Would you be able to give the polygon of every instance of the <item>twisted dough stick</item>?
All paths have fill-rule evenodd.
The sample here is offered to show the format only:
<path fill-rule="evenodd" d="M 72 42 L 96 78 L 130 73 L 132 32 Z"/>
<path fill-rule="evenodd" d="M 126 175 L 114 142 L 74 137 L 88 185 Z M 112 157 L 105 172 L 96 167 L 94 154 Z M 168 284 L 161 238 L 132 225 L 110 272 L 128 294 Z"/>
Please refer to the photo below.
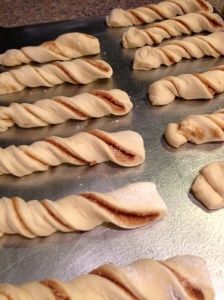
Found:
<path fill-rule="evenodd" d="M 146 45 L 160 44 L 164 39 L 168 39 L 172 37 L 182 36 L 180 35 L 187 34 L 198 33 L 204 31 L 213 32 L 220 31 L 224 29 L 224 22 L 221 17 L 217 14 L 210 13 L 204 12 L 199 12 L 197 13 L 191 13 L 168 20 L 156 23 L 149 27 L 143 29 L 139 29 L 132 27 L 123 35 L 122 42 L 124 48 L 131 48 L 142 47 Z"/>
<path fill-rule="evenodd" d="M 93 91 L 90 93 L 84 93 L 70 98 L 61 96 L 56 97 L 51 99 L 41 100 L 33 104 L 25 103 L 20 104 L 16 103 L 12 103 L 9 107 L 0 107 L 0 132 L 6 131 L 7 129 L 16 124 L 21 127 L 27 128 L 43 126 L 47 126 L 49 124 L 58 124 L 64 122 L 69 119 L 81 120 L 85 120 L 89 118 L 99 118 L 110 114 L 117 115 L 125 115 L 131 110 L 133 106 L 127 93 L 117 89 L 108 91 L 100 90 Z"/>
<path fill-rule="evenodd" d="M 122 188 L 106 194 L 93 192 L 83 193 L 79 195 L 72 195 L 56 201 L 45 200 L 41 201 L 34 200 L 27 203 L 19 197 L 9 198 L 4 198 L 0 199 L 0 237 L 4 234 L 19 234 L 30 238 L 34 238 L 40 236 L 48 236 L 57 231 L 67 232 L 80 231 L 85 231 L 90 230 L 106 222 L 112 223 L 120 227 L 129 229 L 139 227 L 162 218 L 166 213 L 166 206 L 159 194 L 154 184 L 149 182 L 140 182 Z"/>
<path fill-rule="evenodd" d="M 215 209 L 224 208 L 224 184 L 223 186 L 224 179 L 224 162 L 213 162 L 204 167 L 203 167 L 192 186 L 192 190 L 196 198 L 202 203 L 209 209 Z"/>
<path fill-rule="evenodd" d="M 178 15 L 183 15 L 192 12 L 204 11 L 213 12 L 213 8 L 207 1 L 203 0 L 169 0 L 167 1 L 163 1 L 158 4 L 146 4 L 141 7 L 136 8 L 127 10 L 119 9 L 113 9 L 110 14 L 110 15 L 106 17 L 106 22 L 109 27 L 123 27 L 133 25 L 138 25 L 146 23 L 151 23 L 157 20 L 161 20 L 173 18 Z"/>
<path fill-rule="evenodd" d="M 183 74 L 176 76 L 172 76 L 166 77 L 160 80 L 155 82 L 149 86 L 149 99 L 153 105 L 165 105 L 170 103 L 175 100 L 175 97 L 180 97 L 187 100 L 198 99 L 212 99 L 214 95 L 220 93 L 224 92 L 224 65 L 222 65 L 206 72 L 199 74 Z"/>
<path fill-rule="evenodd" d="M 51 166 L 57 166 L 63 163 L 67 163 L 75 165 L 93 165 L 107 161 L 112 161 L 117 164 L 122 166 L 129 167 L 137 166 L 143 162 L 145 158 L 145 152 L 142 138 L 138 133 L 131 131 L 122 131 L 114 133 L 109 133 L 95 129 L 88 133 L 84 132 L 79 133 L 68 138 L 50 137 L 43 141 L 39 141 L 35 142 L 29 146 L 23 145 L 17 147 L 15 146 L 10 146 L 4 149 L 0 147 L 0 175 L 5 174 L 12 174 L 19 177 L 27 175 L 37 171 L 45 171 Z"/>
<path fill-rule="evenodd" d="M 61 84 L 65 82 L 76 84 L 87 84 L 101 78 L 111 78 L 113 71 L 109 64 L 102 60 L 98 60 L 76 59 L 76 60 L 61 62 L 58 61 L 53 63 L 44 65 L 39 67 L 29 65 L 23 66 L 13 70 L 6 72 L 0 74 L 0 95 L 16 92 L 22 91 L 26 87 L 38 87 L 42 86 L 46 87 L 50 87 Z"/>
<path fill-rule="evenodd" d="M 179 124 L 174 123 L 170 123 L 167 127 L 165 133 L 165 137 L 168 143 L 173 147 L 178 148 L 182 145 L 189 141 L 196 144 L 201 144 L 209 142 L 224 142 L 224 109 L 220 109 L 211 114 L 195 115 L 191 115 L 186 118 Z"/>
<path fill-rule="evenodd" d="M 173 257 L 163 261 L 157 261 L 149 259 L 144 259 L 136 261 L 125 267 L 120 267 L 110 264 L 104 265 L 94 270 L 89 274 L 78 277 L 67 283 L 53 279 L 48 279 L 37 282 L 31 282 L 20 285 L 16 285 L 4 284 L 0 285 L 0 300 L 16 300 L 20 299 L 25 300 L 42 300 L 46 299 L 53 300 L 65 299 L 74 300 L 133 300 L 172 300 L 176 299 L 193 300 L 215 300 L 215 295 L 208 269 L 204 260 L 198 257 L 186 255 Z"/>
<path fill-rule="evenodd" d="M 182 40 L 169 41 L 166 45 L 159 47 L 153 48 L 149 46 L 146 46 L 137 50 L 135 54 L 133 68 L 137 70 L 150 70 L 156 68 L 158 68 L 162 65 L 170 66 L 179 62 L 184 58 L 186 59 L 197 58 L 202 58 L 203 56 L 207 56 L 218 57 L 224 55 L 224 49 L 223 44 L 224 36 L 224 32 L 216 32 L 206 36 L 199 35 L 199 36 L 188 37 Z"/>
<path fill-rule="evenodd" d="M 24 64 L 28 64 L 32 62 L 44 63 L 56 60 L 63 60 L 61 61 L 69 60 L 73 58 L 77 58 L 82 56 L 89 55 L 98 54 L 100 51 L 100 47 L 99 40 L 95 37 L 90 35 L 74 32 L 76 33 L 71 33 L 63 34 L 53 41 L 49 41 L 45 42 L 38 46 L 30 46 L 24 47 L 20 49 L 11 49 L 0 55 L 0 64 L 8 67 Z"/>

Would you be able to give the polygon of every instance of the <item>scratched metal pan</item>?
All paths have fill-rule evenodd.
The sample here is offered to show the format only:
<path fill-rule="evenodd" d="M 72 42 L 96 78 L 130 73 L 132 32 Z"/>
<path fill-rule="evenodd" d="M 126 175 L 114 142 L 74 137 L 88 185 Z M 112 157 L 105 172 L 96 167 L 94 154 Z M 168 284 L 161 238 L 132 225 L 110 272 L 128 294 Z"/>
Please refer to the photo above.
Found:
<path fill-rule="evenodd" d="M 108 29 L 104 23 L 104 18 L 99 17 L 76 21 L 70 21 L 6 29 L 0 29 L 0 52 L 12 48 L 35 44 L 52 39 L 65 32 L 78 31 L 94 34 L 100 39 L 102 52 L 98 57 L 107 60 L 114 69 L 113 79 L 99 81 L 84 87 L 69 85 L 63 85 L 48 89 L 34 89 L 1 97 L 0 104 L 4 105 L 13 102 L 30 102 L 58 95 L 71 95 L 97 88 L 119 88 L 128 92 L 134 104 L 134 110 L 125 117 L 107 117 L 97 120 L 90 120 L 83 122 L 70 121 L 63 124 L 39 129 L 20 129 L 15 127 L 0 135 L 0 146 L 5 147 L 11 144 L 27 144 L 51 135 L 68 136 L 80 131 L 97 128 L 109 131 L 116 131 L 130 129 L 138 132 L 145 138 L 146 160 L 141 166 L 134 168 L 123 168 L 107 163 L 91 167 L 60 166 L 43 173 L 37 173 L 20 179 L 10 176 L 0 176 L 0 196 L 20 196 L 28 200 L 45 198 L 56 199 L 70 194 L 88 190 L 109 191 L 133 182 L 147 180 L 156 183 L 161 194 L 168 206 L 169 214 L 165 219 L 153 225 L 130 231 L 120 230 L 111 226 L 101 226 L 91 232 L 83 233 L 55 234 L 49 237 L 30 240 L 17 236 L 5 236 L 0 241 L 0 282 L 16 283 L 48 277 L 54 277 L 66 280 L 89 271 L 99 265 L 108 262 L 127 264 L 134 260 L 145 257 L 160 259 L 176 255 L 190 254 L 200 256 L 207 261 L 216 290 L 218 300 L 223 300 L 224 290 L 224 233 L 224 210 L 209 213 L 197 202 L 189 192 L 191 184 L 201 167 L 212 161 L 224 159 L 224 147 L 222 143 L 199 145 L 186 144 L 180 150 L 174 150 L 166 144 L 162 136 L 168 122 L 180 120 L 189 114 L 208 113 L 224 106 L 224 95 L 220 95 L 209 101 L 176 101 L 169 105 L 160 108 L 150 106 L 147 97 L 148 85 L 158 79 L 168 75 L 203 71 L 224 63 L 224 59 L 207 58 L 198 60 L 184 61 L 170 68 L 162 67 L 156 70 L 144 72 L 130 70 L 134 51 L 121 49 L 120 39 L 125 29 Z"/>

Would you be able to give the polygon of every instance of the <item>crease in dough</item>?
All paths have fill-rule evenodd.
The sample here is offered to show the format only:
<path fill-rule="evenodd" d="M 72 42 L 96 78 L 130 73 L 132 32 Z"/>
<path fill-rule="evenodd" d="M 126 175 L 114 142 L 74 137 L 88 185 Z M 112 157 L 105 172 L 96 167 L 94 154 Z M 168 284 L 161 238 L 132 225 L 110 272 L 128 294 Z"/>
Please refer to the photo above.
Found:
<path fill-rule="evenodd" d="M 158 69 L 161 65 L 170 66 L 179 63 L 183 59 L 201 58 L 205 56 L 214 57 L 216 58 L 224 55 L 224 49 L 223 45 L 224 35 L 224 31 L 223 31 L 210 34 L 206 36 L 200 35 L 188 37 L 180 40 L 175 40 L 167 42 L 165 45 L 158 47 L 145 46 L 137 50 L 134 57 L 133 70 L 145 70 Z"/>
<path fill-rule="evenodd" d="M 188 13 L 195 12 L 203 11 L 208 12 L 213 12 L 213 7 L 208 1 L 204 0 L 169 0 L 167 1 L 162 1 L 157 4 L 146 4 L 139 7 L 134 8 L 126 10 L 118 8 L 113 9 L 110 13 L 106 18 L 106 22 L 107 26 L 112 27 L 125 27 L 133 25 L 138 25 L 150 23 L 160 20 L 169 19 L 173 18 L 179 15 L 184 15 Z"/>
<path fill-rule="evenodd" d="M 88 93 L 84 93 L 70 97 L 59 96 L 49 99 L 39 100 L 33 104 L 27 103 L 11 103 L 8 107 L 0 106 L 0 132 L 3 132 L 15 125 L 23 128 L 42 127 L 51 124 L 60 124 L 70 119 L 77 120 L 85 120 L 91 118 L 100 118 L 111 114 L 119 116 L 127 114 L 132 109 L 133 105 L 127 93 L 118 89 L 108 90 L 110 91 L 100 90 L 96 90 Z"/>
<path fill-rule="evenodd" d="M 55 201 L 45 199 L 41 201 L 35 200 L 27 202 L 17 196 L 12 198 L 4 197 L 0 199 L 0 236 L 7 234 L 19 234 L 29 238 L 48 236 L 57 231 L 65 232 L 84 231 L 90 230 L 104 223 L 111 223 L 119 227 L 126 229 L 136 228 L 156 221 L 162 218 L 166 215 L 167 211 L 166 205 L 160 196 L 155 185 L 150 182 L 138 182 L 108 193 L 86 192 L 79 195 L 71 195 Z"/>
<path fill-rule="evenodd" d="M 224 161 L 217 161 L 208 164 L 201 169 L 199 174 L 196 178 L 193 184 L 191 189 L 196 198 L 207 208 L 211 210 L 219 209 L 224 208 Z"/>
<path fill-rule="evenodd" d="M 209 271 L 205 261 L 199 257 L 188 255 L 183 256 L 176 256 L 162 261 L 149 259 L 144 259 L 138 260 L 124 267 L 119 267 L 112 264 L 106 264 L 99 267 L 88 274 L 77 277 L 68 282 L 64 282 L 56 279 L 49 279 L 33 282 L 24 283 L 19 285 L 5 284 L 0 285 L 0 300 L 6 299 L 15 300 L 21 299 L 26 300 L 63 299 L 79 300 L 103 300 L 107 299 L 138 300 L 172 300 L 177 299 L 194 300 L 215 300 L 215 294 L 213 286 L 211 281 Z"/>
<path fill-rule="evenodd" d="M 171 76 L 163 78 L 155 82 L 149 86 L 149 100 L 152 105 L 165 105 L 170 103 L 174 101 L 176 97 L 178 97 L 186 100 L 207 99 L 211 99 L 217 94 L 224 92 L 224 65 L 222 65 L 202 73 L 188 74 L 183 74 L 176 76 Z"/>
<path fill-rule="evenodd" d="M 10 49 L 0 55 L 0 65 L 11 67 L 16 66 L 23 64 L 29 64 L 32 62 L 44 63 L 53 61 L 57 60 L 64 61 L 84 56 L 97 54 L 100 53 L 100 46 L 99 41 L 96 37 L 83 33 L 73 32 L 61 35 L 54 40 L 45 42 L 37 46 L 27 46 L 20 49 Z"/>
<path fill-rule="evenodd" d="M 217 14 L 213 13 L 201 12 L 191 13 L 171 19 L 162 21 L 162 22 L 155 23 L 150 26 L 146 28 L 140 29 L 133 27 L 129 28 L 127 32 L 123 33 L 122 42 L 124 48 L 133 48 L 142 47 L 146 45 L 151 46 L 155 44 L 160 44 L 164 39 L 168 39 L 179 36 L 184 35 L 189 35 L 193 33 L 200 33 L 206 31 L 211 33 L 224 30 L 224 22 L 222 18 Z"/>
<path fill-rule="evenodd" d="M 196 115 L 191 115 L 187 117 L 182 121 L 179 124 L 175 123 L 169 123 L 165 131 L 165 138 L 169 145 L 175 148 L 178 148 L 189 141 L 190 142 L 196 144 L 201 144 L 211 142 L 224 142 L 224 109 L 220 109 L 210 114 Z"/>

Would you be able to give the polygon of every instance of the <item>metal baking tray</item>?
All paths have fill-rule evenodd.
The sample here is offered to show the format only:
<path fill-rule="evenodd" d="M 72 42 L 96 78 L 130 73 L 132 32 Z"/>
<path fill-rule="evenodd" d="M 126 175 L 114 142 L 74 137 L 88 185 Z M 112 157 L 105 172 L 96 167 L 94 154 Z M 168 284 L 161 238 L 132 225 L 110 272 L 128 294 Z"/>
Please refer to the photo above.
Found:
<path fill-rule="evenodd" d="M 180 120 L 190 114 L 197 114 L 211 112 L 224 106 L 224 93 L 209 101 L 177 101 L 165 107 L 153 107 L 149 104 L 147 96 L 148 84 L 168 75 L 174 75 L 189 72 L 200 72 L 224 63 L 224 59 L 205 58 L 198 60 L 184 61 L 172 67 L 164 67 L 151 71 L 131 71 L 134 50 L 124 50 L 119 41 L 125 29 L 110 29 L 105 26 L 103 17 L 6 29 L 0 28 L 0 53 L 9 48 L 35 44 L 52 39 L 65 32 L 78 31 L 93 34 L 100 39 L 102 52 L 96 57 L 104 59 L 112 65 L 114 72 L 113 78 L 84 86 L 77 86 L 66 84 L 49 89 L 39 88 L 0 97 L 0 106 L 12 102 L 29 102 L 58 95 L 72 95 L 97 88 L 109 89 L 117 87 L 128 92 L 134 104 L 134 110 L 125 117 L 107 117 L 97 120 L 90 120 L 83 122 L 70 121 L 60 125 L 34 129 L 20 129 L 15 127 L 0 135 L 0 146 L 5 147 L 11 144 L 28 144 L 51 135 L 65 137 L 81 131 L 97 128 L 108 131 L 135 130 L 143 136 L 145 142 L 146 156 L 145 164 L 134 168 L 122 168 L 109 163 L 88 167 L 79 167 L 63 165 L 43 173 L 38 173 L 19 179 L 12 176 L 0 176 L 0 196 L 20 196 L 28 200 L 45 198 L 56 199 L 74 193 L 91 190 L 105 192 L 133 182 L 149 180 L 156 184 L 169 209 L 168 217 L 156 224 L 129 231 L 106 225 L 86 233 L 71 233 L 67 234 L 57 233 L 49 237 L 30 240 L 17 236 L 6 236 L 0 239 L 0 282 L 16 283 L 50 277 L 68 280 L 75 276 L 85 273 L 102 264 L 108 262 L 119 264 L 127 264 L 134 260 L 146 257 L 161 259 L 176 255 L 190 254 L 200 256 L 207 261 L 215 287 L 218 300 L 224 299 L 224 209 L 209 213 L 197 202 L 189 192 L 191 184 L 201 167 L 212 161 L 224 159 L 224 143 L 213 143 L 197 146 L 188 143 L 177 151 L 167 145 L 163 139 L 163 132 L 168 122 Z"/>

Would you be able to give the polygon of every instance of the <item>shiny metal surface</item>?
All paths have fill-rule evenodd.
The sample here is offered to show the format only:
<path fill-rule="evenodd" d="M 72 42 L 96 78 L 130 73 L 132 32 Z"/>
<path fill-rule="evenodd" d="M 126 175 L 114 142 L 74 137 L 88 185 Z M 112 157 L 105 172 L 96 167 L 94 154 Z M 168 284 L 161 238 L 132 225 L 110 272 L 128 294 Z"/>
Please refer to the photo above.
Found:
<path fill-rule="evenodd" d="M 109 131 L 129 129 L 138 131 L 144 137 L 146 152 L 146 162 L 139 167 L 126 169 L 108 163 L 92 167 L 61 166 L 44 173 L 34 174 L 20 179 L 10 176 L 1 176 L 0 181 L 0 196 L 20 196 L 28 200 L 45 198 L 56 199 L 69 194 L 91 190 L 108 191 L 132 182 L 147 180 L 154 182 L 168 206 L 169 214 L 165 219 L 153 225 L 130 231 L 120 230 L 106 225 L 86 233 L 55 234 L 50 237 L 31 240 L 16 236 L 5 236 L 0 241 L 0 282 L 8 282 L 15 283 L 49 277 L 54 277 L 66 280 L 89 271 L 99 265 L 108 262 L 126 264 L 136 259 L 147 257 L 162 259 L 174 255 L 191 254 L 201 256 L 207 261 L 215 287 L 218 300 L 224 299 L 224 236 L 223 232 L 224 222 L 224 210 L 209 213 L 197 202 L 189 192 L 191 184 L 201 167 L 211 161 L 224 159 L 224 145 L 220 143 L 197 146 L 189 143 L 178 150 L 174 150 L 166 144 L 162 137 L 166 125 L 171 121 L 177 121 L 190 114 L 211 112 L 224 106 L 224 95 L 220 95 L 209 101 L 177 101 L 165 107 L 153 107 L 149 105 L 147 96 L 148 84 L 164 76 L 189 72 L 198 72 L 224 63 L 224 59 L 214 59 L 210 58 L 182 62 L 175 66 L 146 72 L 131 71 L 131 63 L 134 51 L 122 49 L 119 40 L 125 29 L 106 29 L 102 18 L 90 19 L 88 24 L 84 22 L 63 22 L 53 26 L 43 25 L 32 28 L 28 27 L 14 30 L 18 37 L 15 41 L 17 46 L 30 42 L 30 32 L 37 32 L 32 41 L 34 43 L 41 41 L 41 31 L 45 40 L 63 32 L 77 30 L 96 34 L 99 38 L 102 46 L 102 54 L 98 56 L 108 61 L 114 69 L 113 79 L 100 81 L 84 87 L 64 85 L 49 89 L 37 89 L 1 97 L 0 105 L 16 101 L 32 101 L 57 95 L 71 95 L 96 88 L 108 89 L 117 87 L 128 92 L 134 104 L 134 109 L 129 115 L 120 118 L 110 117 L 82 122 L 69 122 L 59 125 L 27 130 L 15 127 L 0 135 L 0 146 L 5 147 L 11 144 L 27 144 L 50 135 L 69 136 L 79 131 L 97 128 Z M 9 40 L 4 44 L 6 48 L 13 45 L 13 41 Z M 13 32 L 7 36 L 13 37 Z"/>

